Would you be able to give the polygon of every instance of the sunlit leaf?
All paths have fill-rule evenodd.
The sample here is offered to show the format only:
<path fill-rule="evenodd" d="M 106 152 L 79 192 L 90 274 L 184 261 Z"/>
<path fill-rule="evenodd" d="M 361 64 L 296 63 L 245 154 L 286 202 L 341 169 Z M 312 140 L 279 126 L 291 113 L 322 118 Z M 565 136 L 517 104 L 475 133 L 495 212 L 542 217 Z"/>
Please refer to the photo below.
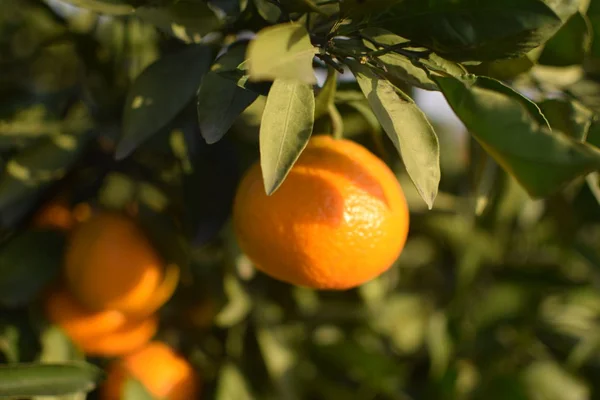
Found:
<path fill-rule="evenodd" d="M 421 196 L 430 209 L 437 195 L 440 178 L 439 155 L 439 143 L 433 128 L 422 111 L 418 107 L 410 97 L 392 86 L 389 82 L 380 78 L 364 65 L 354 62 L 349 64 L 354 73 L 361 88 L 383 128 L 401 156 L 407 171 Z"/>
<path fill-rule="evenodd" d="M 314 120 L 315 104 L 313 89 L 308 85 L 297 81 L 275 80 L 268 97 L 261 123 L 260 136 L 261 166 L 266 194 L 270 195 L 277 190 L 306 146 L 312 133 Z"/>
<path fill-rule="evenodd" d="M 248 47 L 247 57 L 250 79 L 255 81 L 280 79 L 297 80 L 311 85 L 317 83 L 311 62 L 317 50 L 311 43 L 308 33 L 303 25 L 292 23 L 286 23 L 269 27 L 259 31 Z"/>
<path fill-rule="evenodd" d="M 591 147 L 576 141 L 559 132 L 553 133 L 530 114 L 520 99 L 509 96 L 504 93 L 487 88 L 486 78 L 473 78 L 463 81 L 453 78 L 435 77 L 450 105 L 461 119 L 470 132 L 496 161 L 519 181 L 531 196 L 538 197 L 547 196 L 578 176 L 588 173 L 600 167 L 600 152 Z"/>

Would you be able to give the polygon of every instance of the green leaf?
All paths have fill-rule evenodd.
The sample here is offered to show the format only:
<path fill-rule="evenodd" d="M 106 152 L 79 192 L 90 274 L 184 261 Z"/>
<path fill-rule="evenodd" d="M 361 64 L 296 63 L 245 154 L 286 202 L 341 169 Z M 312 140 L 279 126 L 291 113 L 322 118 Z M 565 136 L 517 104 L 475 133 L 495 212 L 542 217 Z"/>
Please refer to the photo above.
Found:
<path fill-rule="evenodd" d="M 49 230 L 50 231 L 28 231 L 18 234 L 0 248 L 0 305 L 10 307 L 26 305 L 35 299 L 43 287 L 58 276 L 62 262 L 62 253 L 64 245 L 64 235 L 58 232 Z"/>
<path fill-rule="evenodd" d="M 550 40 L 546 44 L 539 60 L 540 64 L 555 66 L 564 66 L 577 65 L 581 64 L 589 52 L 591 47 L 592 31 L 591 24 L 585 15 L 578 12 L 572 16 Z"/>
<path fill-rule="evenodd" d="M 276 24 L 280 20 L 282 12 L 280 7 L 273 3 L 268 0 L 254 0 L 254 3 L 260 16 L 266 21 L 272 24 Z"/>
<path fill-rule="evenodd" d="M 131 153 L 142 143 L 168 124 L 189 102 L 195 94 L 204 74 L 208 71 L 213 56 L 212 51 L 209 47 L 198 45 L 190 45 L 182 51 L 161 58 L 144 70 L 135 81 L 129 90 L 125 104 L 123 122 L 123 133 L 115 154 L 117 159 L 123 159 Z"/>
<path fill-rule="evenodd" d="M 0 209 L 22 202 L 39 193 L 53 183 L 60 179 L 67 173 L 68 169 L 80 156 L 91 135 L 83 133 L 78 135 L 63 134 L 53 135 L 42 139 L 37 143 L 18 154 L 8 162 L 0 177 Z"/>
<path fill-rule="evenodd" d="M 430 372 L 433 377 L 440 378 L 446 371 L 452 359 L 453 343 L 448 330 L 448 321 L 446 315 L 440 312 L 438 312 L 430 317 L 428 328 L 427 337 L 427 345 L 431 360 L 431 368 Z"/>
<path fill-rule="evenodd" d="M 550 125 L 546 117 L 542 112 L 537 104 L 524 96 L 512 88 L 494 79 L 486 77 L 479 77 L 478 84 L 481 88 L 487 89 L 504 94 L 505 95 L 520 103 L 526 109 L 529 114 L 539 125 L 550 129 Z"/>
<path fill-rule="evenodd" d="M 490 0 L 436 1 L 408 0 L 394 3 L 389 7 L 381 9 L 369 3 L 356 0 L 349 0 L 342 3 L 344 13 L 352 18 L 367 21 L 369 25 L 383 28 L 433 50 L 443 56 L 456 61 L 488 61 L 522 55 L 543 43 L 553 35 L 560 26 L 561 21 L 551 9 L 540 0 Z"/>
<path fill-rule="evenodd" d="M 270 83 L 264 82 L 250 82 L 247 69 L 248 65 L 245 59 L 249 41 L 240 41 L 231 45 L 224 54 L 217 59 L 211 68 L 211 71 L 217 73 L 223 77 L 236 83 L 236 85 L 243 89 L 246 89 L 261 95 L 267 95 L 270 87 Z"/>
<path fill-rule="evenodd" d="M 544 0 L 544 3 L 550 7 L 556 14 L 556 15 L 560 17 L 563 22 L 566 21 L 573 15 L 579 11 L 583 11 L 583 5 L 587 0 Z"/>
<path fill-rule="evenodd" d="M 135 14 L 144 21 L 152 24 L 163 31 L 174 36 L 187 43 L 198 43 L 204 35 L 217 30 L 221 27 L 222 22 L 205 1 L 184 0 L 180 0 L 165 6 L 144 6 L 136 9 Z"/>
<path fill-rule="evenodd" d="M 328 71 L 328 75 L 326 80 L 323 86 L 317 95 L 315 99 L 315 120 L 328 114 L 329 114 L 330 106 L 334 104 L 335 100 L 335 96 L 337 87 L 337 80 L 338 74 L 334 69 L 330 68 Z"/>
<path fill-rule="evenodd" d="M 121 0 L 64 0 L 65 2 L 73 5 L 77 7 L 83 8 L 94 12 L 106 14 L 119 15 L 125 15 L 130 14 L 134 12 L 134 7 L 125 1 Z"/>
<path fill-rule="evenodd" d="M 250 392 L 249 387 L 242 374 L 239 370 L 233 363 L 229 362 L 222 367 L 219 373 L 215 399 L 218 400 L 253 400 L 254 396 Z"/>
<path fill-rule="evenodd" d="M 54 364 L 22 364 L 0 365 L 0 397 L 24 397 L 48 395 L 63 395 L 80 392 L 88 392 L 94 389 L 97 383 L 102 379 L 104 374 L 102 370 L 92 364 L 81 362 L 76 363 Z"/>
<path fill-rule="evenodd" d="M 360 87 L 383 128 L 401 156 L 407 171 L 417 190 L 430 209 L 437 195 L 440 178 L 439 153 L 439 143 L 433 128 L 423 113 L 409 96 L 394 88 L 392 84 L 373 73 L 369 68 L 354 61 L 347 63 L 356 77 Z"/>
<path fill-rule="evenodd" d="M 198 92 L 198 101 L 197 106 L 199 125 L 201 134 L 208 144 L 212 144 L 220 140 L 231 127 L 238 116 L 251 104 L 256 100 L 258 94 L 240 87 L 234 82 L 221 76 L 214 72 L 209 72 L 204 78 Z"/>
<path fill-rule="evenodd" d="M 304 26 L 296 23 L 285 23 L 262 29 L 249 44 L 247 55 L 250 80 L 255 81 L 280 79 L 297 80 L 307 84 L 315 84 L 316 80 L 312 65 L 313 58 L 317 51 L 310 41 L 309 35 Z"/>
<path fill-rule="evenodd" d="M 312 87 L 301 82 L 278 79 L 274 82 L 268 97 L 261 121 L 260 134 L 260 148 L 261 166 L 266 194 L 270 195 L 277 190 L 306 146 L 312 133 L 314 121 L 315 104 L 314 93 Z"/>
<path fill-rule="evenodd" d="M 141 382 L 135 378 L 129 377 L 123 386 L 122 397 L 123 400 L 159 400 L 152 396 Z"/>
<path fill-rule="evenodd" d="M 552 129 L 566 134 L 578 141 L 585 141 L 593 119 L 594 113 L 575 100 L 557 99 L 549 99 L 539 103 L 539 106 L 548 119 Z"/>
<path fill-rule="evenodd" d="M 552 194 L 564 185 L 579 176 L 590 172 L 600 167 L 600 152 L 589 146 L 576 141 L 561 133 L 554 133 L 538 122 L 520 100 L 512 96 L 487 88 L 490 78 L 474 77 L 463 80 L 446 77 L 435 77 L 437 82 L 450 105 L 471 133 L 491 156 L 506 170 L 516 178 L 532 197 L 542 197 Z"/>
<path fill-rule="evenodd" d="M 422 67 L 417 66 L 410 59 L 403 55 L 390 51 L 388 53 L 375 57 L 380 63 L 384 64 L 386 68 L 383 74 L 395 87 L 402 88 L 407 84 L 427 90 L 437 90 L 437 85 L 430 79 L 426 70 Z M 360 32 L 372 40 L 363 39 L 363 43 L 366 48 L 375 51 L 380 49 L 372 42 L 387 46 L 392 46 L 408 42 L 408 40 L 383 29 L 375 28 L 369 28 Z"/>

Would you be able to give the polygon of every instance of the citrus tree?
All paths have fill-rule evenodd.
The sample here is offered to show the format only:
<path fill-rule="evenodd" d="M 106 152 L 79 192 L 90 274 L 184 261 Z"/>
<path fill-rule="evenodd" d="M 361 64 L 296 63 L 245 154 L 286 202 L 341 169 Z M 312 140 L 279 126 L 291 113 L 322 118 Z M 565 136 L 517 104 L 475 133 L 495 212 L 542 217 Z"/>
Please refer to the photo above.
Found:
<path fill-rule="evenodd" d="M 0 397 L 29 399 L 392 399 L 596 399 L 600 389 L 600 174 L 600 0 L 1 0 L 0 19 Z M 434 105 L 446 103 L 454 119 L 442 118 Z"/>

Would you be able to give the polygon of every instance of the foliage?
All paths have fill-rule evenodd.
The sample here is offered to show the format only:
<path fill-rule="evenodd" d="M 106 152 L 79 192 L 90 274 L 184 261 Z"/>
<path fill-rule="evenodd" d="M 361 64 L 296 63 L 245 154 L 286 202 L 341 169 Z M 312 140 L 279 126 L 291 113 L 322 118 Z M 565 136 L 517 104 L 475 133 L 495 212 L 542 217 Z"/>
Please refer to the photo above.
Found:
<path fill-rule="evenodd" d="M 96 398 L 106 360 L 84 358 L 41 314 L 40 295 L 58 276 L 65 233 L 32 228 L 30 218 L 48 200 L 65 193 L 71 202 L 120 209 L 135 206 L 138 216 L 165 260 L 182 266 L 182 283 L 172 300 L 162 309 L 159 338 L 176 346 L 201 373 L 206 399 L 600 399 L 599 388 L 600 176 L 600 0 L 1 0 L 0 15 L 0 361 L 0 395 L 61 399 Z M 260 156 L 266 192 L 273 194 L 280 186 L 314 132 L 348 136 L 368 147 L 395 169 L 411 206 L 411 232 L 405 251 L 390 272 L 359 288 L 341 293 L 316 292 L 279 283 L 257 273 L 238 249 L 228 222 L 237 183 L 245 168 Z M 470 136 L 419 108 L 422 91 L 444 97 Z M 130 381 L 126 399 L 149 398 L 139 383 Z"/>

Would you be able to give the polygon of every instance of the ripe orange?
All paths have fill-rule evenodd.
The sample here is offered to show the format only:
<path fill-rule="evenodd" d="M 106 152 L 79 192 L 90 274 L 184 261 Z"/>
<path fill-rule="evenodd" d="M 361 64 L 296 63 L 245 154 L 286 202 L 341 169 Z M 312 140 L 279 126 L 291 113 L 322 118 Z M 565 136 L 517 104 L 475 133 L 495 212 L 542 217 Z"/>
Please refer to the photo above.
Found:
<path fill-rule="evenodd" d="M 34 216 L 32 221 L 32 225 L 37 228 L 51 228 L 66 231 L 70 230 L 73 227 L 75 220 L 70 209 L 68 202 L 63 200 L 54 200 L 43 206 Z"/>
<path fill-rule="evenodd" d="M 67 284 L 77 300 L 90 309 L 99 310 L 116 310 L 132 315 L 149 315 L 166 302 L 175 290 L 179 277 L 179 268 L 173 265 L 164 268 L 163 262 L 142 230 L 133 219 L 120 213 L 103 211 L 91 216 L 75 228 L 70 237 L 65 256 L 65 272 Z"/>
<path fill-rule="evenodd" d="M 129 353 L 139 348 L 145 344 L 153 337 L 157 330 L 158 324 L 157 318 L 153 317 L 137 320 L 127 318 L 123 313 L 114 310 L 100 311 L 91 311 L 82 307 L 65 289 L 52 291 L 46 300 L 45 305 L 46 314 L 49 320 L 60 327 L 83 352 L 89 355 L 108 356 L 117 356 Z"/>
<path fill-rule="evenodd" d="M 341 290 L 355 287 L 372 279 L 388 269 L 398 257 L 404 246 L 408 234 L 409 216 L 407 204 L 402 190 L 394 174 L 381 160 L 362 146 L 349 140 L 338 140 L 321 135 L 313 137 L 281 186 L 273 195 L 267 196 L 263 185 L 260 165 L 256 163 L 244 176 L 236 194 L 233 219 L 236 234 L 241 248 L 258 269 L 276 279 L 297 285 L 319 289 Z"/>
<path fill-rule="evenodd" d="M 105 400 L 119 400 L 125 383 L 128 378 L 132 377 L 140 381 L 154 397 L 169 400 L 192 400 L 198 397 L 199 385 L 198 379 L 191 365 L 166 344 L 155 341 L 115 362 L 108 369 L 108 374 L 102 389 L 101 398 Z"/>

